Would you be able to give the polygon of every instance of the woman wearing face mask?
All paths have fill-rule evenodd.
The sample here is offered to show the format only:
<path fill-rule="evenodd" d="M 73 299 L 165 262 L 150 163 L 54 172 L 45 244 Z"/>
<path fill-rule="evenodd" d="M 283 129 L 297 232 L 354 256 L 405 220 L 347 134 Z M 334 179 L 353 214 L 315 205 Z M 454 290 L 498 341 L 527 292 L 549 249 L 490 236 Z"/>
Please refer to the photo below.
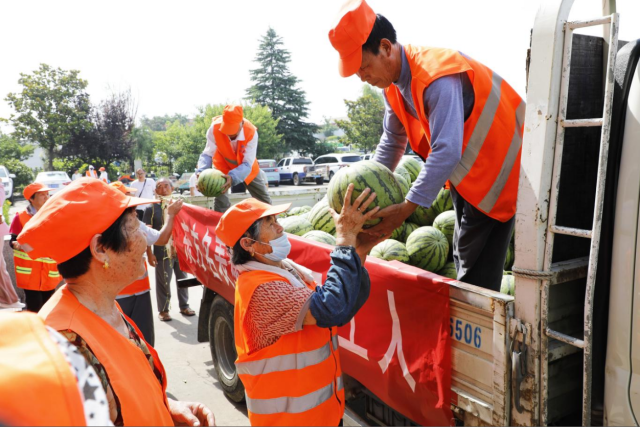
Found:
<path fill-rule="evenodd" d="M 339 215 L 332 211 L 336 227 L 336 246 L 331 255 L 331 265 L 324 285 L 320 286 L 314 282 L 310 270 L 287 259 L 291 246 L 285 233 L 276 220 L 277 215 L 287 210 L 290 205 L 271 206 L 254 199 L 248 199 L 230 208 L 222 217 L 216 229 L 216 236 L 229 247 L 233 263 L 240 273 L 236 284 L 235 303 L 235 340 L 238 357 L 236 364 L 238 374 L 245 387 L 249 419 L 252 425 L 340 425 L 344 410 L 344 395 L 338 351 L 337 326 L 347 324 L 368 298 L 370 286 L 369 276 L 363 266 L 367 253 L 380 239 L 360 232 L 365 222 L 378 211 L 378 207 L 364 213 L 376 196 L 368 189 L 350 204 L 353 188 L 351 184 L 345 196 L 344 207 Z"/>

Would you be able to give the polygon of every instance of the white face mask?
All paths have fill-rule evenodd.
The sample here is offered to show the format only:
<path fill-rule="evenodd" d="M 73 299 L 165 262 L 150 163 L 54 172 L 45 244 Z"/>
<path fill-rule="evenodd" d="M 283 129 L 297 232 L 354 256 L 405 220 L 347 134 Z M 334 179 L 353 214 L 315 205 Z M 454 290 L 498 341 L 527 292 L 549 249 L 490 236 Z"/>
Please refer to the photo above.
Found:
<path fill-rule="evenodd" d="M 262 255 L 271 261 L 278 262 L 282 261 L 287 258 L 291 250 L 291 245 L 286 234 L 283 234 L 282 236 L 273 240 L 268 243 L 272 249 L 272 253 Z"/>

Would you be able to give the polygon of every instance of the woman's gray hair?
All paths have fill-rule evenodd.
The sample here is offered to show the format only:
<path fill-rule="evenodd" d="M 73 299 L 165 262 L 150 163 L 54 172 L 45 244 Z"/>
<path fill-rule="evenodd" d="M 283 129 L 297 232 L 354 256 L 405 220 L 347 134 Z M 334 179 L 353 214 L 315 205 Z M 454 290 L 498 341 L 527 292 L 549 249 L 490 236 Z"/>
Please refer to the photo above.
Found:
<path fill-rule="evenodd" d="M 232 248 L 228 248 L 232 263 L 236 265 L 240 265 L 246 263 L 252 259 L 252 255 L 243 248 L 242 247 L 240 241 L 243 237 L 247 237 L 253 240 L 257 241 L 259 237 L 261 225 L 263 218 L 260 218 L 253 223 L 236 243 Z"/>

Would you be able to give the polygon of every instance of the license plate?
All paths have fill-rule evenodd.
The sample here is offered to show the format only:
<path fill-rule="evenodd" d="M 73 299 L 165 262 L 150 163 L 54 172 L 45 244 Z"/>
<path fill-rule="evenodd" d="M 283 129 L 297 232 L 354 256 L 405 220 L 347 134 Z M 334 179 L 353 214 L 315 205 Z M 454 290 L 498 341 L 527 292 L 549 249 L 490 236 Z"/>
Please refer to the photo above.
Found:
<path fill-rule="evenodd" d="M 59 188 L 59 184 L 48 184 L 50 185 L 46 185 L 50 188 Z"/>

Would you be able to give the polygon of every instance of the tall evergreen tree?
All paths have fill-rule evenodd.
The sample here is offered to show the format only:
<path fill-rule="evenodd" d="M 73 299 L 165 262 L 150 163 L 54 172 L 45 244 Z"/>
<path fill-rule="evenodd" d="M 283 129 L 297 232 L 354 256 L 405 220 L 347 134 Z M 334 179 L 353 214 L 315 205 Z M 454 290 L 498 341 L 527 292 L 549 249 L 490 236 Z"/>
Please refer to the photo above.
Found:
<path fill-rule="evenodd" d="M 254 84 L 247 91 L 247 98 L 258 104 L 269 107 L 274 118 L 279 120 L 277 127 L 277 133 L 282 135 L 285 147 L 281 155 L 286 151 L 295 150 L 304 154 L 313 153 L 316 141 L 312 134 L 317 131 L 317 125 L 304 121 L 308 116 L 308 103 L 305 92 L 296 86 L 301 82 L 289 71 L 288 64 L 291 60 L 290 54 L 283 46 L 282 38 L 270 27 L 261 41 L 255 61 L 260 64 L 259 68 L 250 71 L 251 79 Z"/>

